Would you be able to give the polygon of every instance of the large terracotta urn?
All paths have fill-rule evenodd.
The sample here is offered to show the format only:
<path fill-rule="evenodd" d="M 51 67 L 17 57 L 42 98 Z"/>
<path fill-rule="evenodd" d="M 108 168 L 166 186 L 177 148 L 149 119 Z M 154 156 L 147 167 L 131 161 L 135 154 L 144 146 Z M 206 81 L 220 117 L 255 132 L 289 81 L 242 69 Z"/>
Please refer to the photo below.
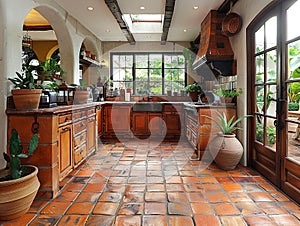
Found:
<path fill-rule="evenodd" d="M 26 213 L 29 209 L 36 195 L 40 185 L 37 175 L 38 171 L 38 168 L 34 166 L 24 166 L 28 172 L 27 175 L 17 179 L 15 179 L 0 181 L 0 220 L 9 220 L 14 219 L 20 217 Z M 9 170 L 0 170 L 0 178 L 5 178 L 9 174 Z"/>
<path fill-rule="evenodd" d="M 13 89 L 12 92 L 14 104 L 17 110 L 34 110 L 38 109 L 39 104 L 42 91 L 42 89 Z"/>
<path fill-rule="evenodd" d="M 212 139 L 209 143 L 209 149 L 210 153 L 218 167 L 224 170 L 231 170 L 235 168 L 239 162 L 243 154 L 243 147 L 239 140 L 237 139 L 235 134 L 229 134 L 229 135 L 221 133 L 218 133 L 216 137 Z"/>

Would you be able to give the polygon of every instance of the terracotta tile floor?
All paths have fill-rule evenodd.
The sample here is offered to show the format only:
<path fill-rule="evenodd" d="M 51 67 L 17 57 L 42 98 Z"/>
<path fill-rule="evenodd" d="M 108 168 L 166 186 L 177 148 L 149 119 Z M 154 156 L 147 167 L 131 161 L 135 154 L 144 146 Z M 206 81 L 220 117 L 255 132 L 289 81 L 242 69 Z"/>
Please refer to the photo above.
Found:
<path fill-rule="evenodd" d="M 162 143 L 153 149 L 154 143 L 147 141 L 142 142 L 112 143 L 103 144 L 98 152 L 93 155 L 70 175 L 61 182 L 62 192 L 57 198 L 47 201 L 36 199 L 28 213 L 20 219 L 7 222 L 0 222 L 0 225 L 97 225 L 105 226 L 110 225 L 149 225 L 158 226 L 169 225 L 188 226 L 195 225 L 199 226 L 230 225 L 236 226 L 245 225 L 282 225 L 287 226 L 300 225 L 300 206 L 296 204 L 279 191 L 253 170 L 240 166 L 231 171 L 224 171 L 219 169 L 213 164 L 209 164 L 202 161 L 190 160 L 194 153 L 187 143 Z"/>

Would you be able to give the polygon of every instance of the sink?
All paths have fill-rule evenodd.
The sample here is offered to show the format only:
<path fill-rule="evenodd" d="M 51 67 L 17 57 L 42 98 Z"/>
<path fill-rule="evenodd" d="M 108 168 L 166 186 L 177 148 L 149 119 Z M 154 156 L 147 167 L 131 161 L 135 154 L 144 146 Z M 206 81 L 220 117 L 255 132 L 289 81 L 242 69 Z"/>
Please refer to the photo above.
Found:
<path fill-rule="evenodd" d="M 133 105 L 133 112 L 162 112 L 162 104 L 157 102 L 138 102 Z"/>

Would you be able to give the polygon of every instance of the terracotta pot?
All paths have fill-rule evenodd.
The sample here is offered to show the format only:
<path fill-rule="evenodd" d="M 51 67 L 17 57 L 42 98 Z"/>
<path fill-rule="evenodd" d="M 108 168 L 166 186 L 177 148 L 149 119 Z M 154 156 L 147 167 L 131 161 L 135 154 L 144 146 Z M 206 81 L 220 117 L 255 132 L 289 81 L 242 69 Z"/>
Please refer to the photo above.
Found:
<path fill-rule="evenodd" d="M 80 104 L 87 103 L 89 96 L 89 91 L 83 90 L 76 90 L 74 94 L 74 98 L 73 103 L 76 104 Z"/>
<path fill-rule="evenodd" d="M 39 104 L 42 91 L 42 89 L 13 89 L 12 92 L 14 104 L 17 110 L 33 110 L 38 109 Z"/>
<path fill-rule="evenodd" d="M 189 95 L 192 102 L 198 102 L 198 92 L 189 92 Z"/>
<path fill-rule="evenodd" d="M 23 166 L 31 172 L 27 175 L 21 178 L 0 182 L 0 189 L 1 193 L 0 200 L 0 220 L 9 220 L 17 218 L 25 214 L 29 209 L 36 195 L 40 185 L 37 175 L 38 171 L 38 168 L 34 166 Z M 1 176 L 9 174 L 8 170 L 1 170 Z"/>
<path fill-rule="evenodd" d="M 209 142 L 209 147 L 210 153 L 218 167 L 225 170 L 231 170 L 235 168 L 239 162 L 243 154 L 243 147 L 238 139 L 237 139 L 235 134 L 226 135 L 221 133 L 217 133 L 219 134 Z"/>
<path fill-rule="evenodd" d="M 233 99 L 232 97 L 221 97 L 220 99 L 222 103 L 232 103 Z"/>

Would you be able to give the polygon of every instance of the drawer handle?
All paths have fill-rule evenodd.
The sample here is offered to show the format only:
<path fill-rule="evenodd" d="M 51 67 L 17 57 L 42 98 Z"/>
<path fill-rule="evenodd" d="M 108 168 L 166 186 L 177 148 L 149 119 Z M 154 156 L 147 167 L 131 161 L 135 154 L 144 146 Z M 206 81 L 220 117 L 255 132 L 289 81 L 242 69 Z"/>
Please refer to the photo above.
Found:
<path fill-rule="evenodd" d="M 83 139 L 83 136 L 80 136 L 80 141 L 84 140 Z"/>
<path fill-rule="evenodd" d="M 65 119 L 65 123 L 66 122 L 69 120 L 67 116 Z"/>
<path fill-rule="evenodd" d="M 80 127 L 84 126 L 83 122 L 81 122 L 80 125 Z"/>
<path fill-rule="evenodd" d="M 66 131 L 70 130 L 68 129 L 70 128 L 64 128 L 61 130 Z"/>

